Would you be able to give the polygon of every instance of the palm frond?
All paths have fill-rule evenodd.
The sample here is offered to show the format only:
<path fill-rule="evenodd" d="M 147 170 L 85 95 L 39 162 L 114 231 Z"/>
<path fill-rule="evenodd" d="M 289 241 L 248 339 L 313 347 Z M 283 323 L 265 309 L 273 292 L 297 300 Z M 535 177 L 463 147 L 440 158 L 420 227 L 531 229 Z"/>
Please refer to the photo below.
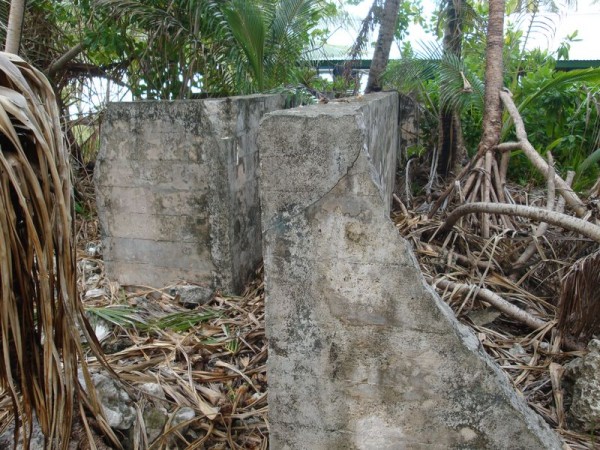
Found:
<path fill-rule="evenodd" d="M 303 39 L 314 25 L 319 0 L 282 0 L 276 3 L 273 18 L 269 27 L 269 36 L 266 44 L 269 49 L 265 52 L 269 57 L 267 62 L 269 71 L 279 79 L 283 79 L 289 71 L 289 61 L 296 60 L 302 49 Z"/>
<path fill-rule="evenodd" d="M 199 324 L 218 317 L 220 316 L 219 312 L 208 309 L 203 309 L 205 310 L 180 312 L 174 313 L 168 315 L 149 322 L 146 326 L 147 329 L 157 329 L 162 330 L 169 329 L 178 332 L 183 332 Z"/>
<path fill-rule="evenodd" d="M 600 147 L 586 157 L 577 167 L 575 181 L 592 166 L 598 164 L 600 161 Z"/>
<path fill-rule="evenodd" d="M 537 91 L 523 99 L 517 108 L 521 111 L 538 98 L 546 94 L 550 91 L 564 85 L 570 85 L 577 82 L 586 82 L 598 85 L 600 82 L 600 68 L 587 68 L 589 69 L 574 70 L 567 72 L 561 72 L 556 74 L 552 79 L 541 85 Z"/>
<path fill-rule="evenodd" d="M 565 276 L 562 282 L 558 316 L 558 325 L 561 330 L 577 339 L 585 341 L 600 333 L 600 289 L 600 272 L 598 268 L 600 264 L 600 250 L 576 262 Z"/>
<path fill-rule="evenodd" d="M 461 111 L 466 108 L 471 107 L 483 111 L 484 95 L 485 86 L 482 80 L 464 64 L 460 58 L 452 54 L 446 54 L 440 61 L 439 75 L 440 79 L 440 97 L 443 107 L 452 110 Z"/>
<path fill-rule="evenodd" d="M 3 243 L 0 247 L 0 334 L 3 362 L 0 366 L 0 383 L 10 396 L 17 415 L 23 423 L 25 447 L 29 442 L 29 433 L 34 413 L 44 434 L 53 447 L 64 449 L 68 447 L 74 409 L 81 391 L 78 379 L 78 365 L 87 374 L 79 332 L 87 333 L 90 346 L 99 354 L 97 342 L 90 336 L 77 293 L 75 266 L 71 177 L 68 156 L 63 144 L 58 111 L 52 88 L 42 74 L 17 56 L 0 53 L 0 232 Z M 89 406 L 107 435 L 119 445 L 103 417 L 95 395 L 80 397 Z M 88 388 L 94 390 L 88 375 Z"/>
<path fill-rule="evenodd" d="M 227 22 L 228 28 L 236 42 L 246 59 L 247 63 L 251 69 L 258 91 L 262 90 L 264 86 L 264 54 L 267 29 L 265 25 L 265 20 L 264 11 L 252 1 L 238 0 L 234 0 L 223 9 L 223 16 Z"/>
<path fill-rule="evenodd" d="M 147 325 L 147 323 L 144 318 L 139 315 L 134 308 L 122 305 L 110 305 L 112 306 L 100 307 L 90 307 L 86 308 L 86 312 L 92 319 L 96 318 L 117 326 L 125 328 L 126 327 L 141 328 Z"/>
<path fill-rule="evenodd" d="M 461 111 L 469 107 L 483 110 L 484 86 L 482 80 L 472 71 L 468 68 L 458 56 L 449 53 L 445 54 L 437 44 L 423 43 L 417 58 L 404 58 L 397 67 L 392 66 L 386 75 L 386 79 L 392 81 L 391 76 L 401 77 L 401 80 L 397 79 L 395 81 L 400 82 L 411 90 L 416 89 L 421 91 L 423 80 L 435 80 L 439 87 L 441 101 L 439 107 L 449 110 Z M 433 110 L 437 110 L 438 105 L 429 105 Z"/>

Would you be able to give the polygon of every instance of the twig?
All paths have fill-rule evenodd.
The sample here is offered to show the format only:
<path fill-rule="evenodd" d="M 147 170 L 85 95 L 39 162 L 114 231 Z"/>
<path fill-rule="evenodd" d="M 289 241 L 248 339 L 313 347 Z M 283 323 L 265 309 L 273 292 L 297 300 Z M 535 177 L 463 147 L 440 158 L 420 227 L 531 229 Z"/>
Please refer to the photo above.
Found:
<path fill-rule="evenodd" d="M 399 206 L 403 214 L 404 215 L 408 217 L 409 216 L 408 211 L 406 207 L 401 200 L 396 194 L 393 194 L 393 198 Z"/>
<path fill-rule="evenodd" d="M 459 253 L 455 250 L 448 250 L 441 247 L 432 243 L 427 244 L 440 254 L 440 256 L 446 256 L 451 257 L 456 260 L 456 262 L 466 267 L 478 268 L 483 270 L 487 270 L 492 264 L 494 270 L 498 270 L 498 264 L 494 261 L 481 261 L 476 258 L 470 258 L 464 255 Z"/>
<path fill-rule="evenodd" d="M 510 317 L 524 324 L 530 328 L 536 330 L 549 325 L 549 323 L 541 319 L 535 317 L 527 312 L 512 304 L 490 290 L 471 285 L 453 282 L 443 279 L 435 281 L 434 286 L 444 289 L 450 289 L 462 295 L 474 292 L 476 296 L 487 302 L 500 311 Z"/>
<path fill-rule="evenodd" d="M 522 217 L 547 222 L 553 225 L 560 226 L 566 229 L 577 232 L 599 243 L 600 243 L 600 227 L 584 220 L 536 207 L 520 205 L 485 203 L 478 202 L 463 205 L 455 209 L 450 215 L 440 229 L 441 232 L 449 231 L 459 218 L 467 214 L 485 212 L 495 214 L 503 214 Z"/>
<path fill-rule="evenodd" d="M 491 179 L 492 155 L 492 151 L 490 150 L 485 153 L 485 167 L 483 177 L 484 175 L 483 196 L 483 202 L 487 203 L 490 201 Z M 488 239 L 490 235 L 490 218 L 488 214 L 484 212 L 482 215 L 481 230 L 483 239 Z"/>
<path fill-rule="evenodd" d="M 411 202 L 411 192 L 410 167 L 411 165 L 414 160 L 414 158 L 410 158 L 407 162 L 405 170 L 405 189 L 406 203 L 410 208 Z"/>
<path fill-rule="evenodd" d="M 561 380 L 564 374 L 565 368 L 559 364 L 552 362 L 550 365 L 549 369 L 553 395 L 555 404 L 556 416 L 559 428 L 564 428 L 565 422 L 565 413 L 563 400 L 564 396 L 564 393 L 561 387 Z"/>
<path fill-rule="evenodd" d="M 432 207 L 428 215 L 429 218 L 432 218 L 439 208 L 449 195 L 453 193 L 455 186 L 452 182 L 448 187 L 437 200 Z M 455 180 L 461 180 L 465 175 L 471 171 L 475 164 L 480 162 L 480 158 L 476 157 L 469 162 L 469 164 L 456 176 Z M 463 192 L 467 192 L 466 188 Z"/>
<path fill-rule="evenodd" d="M 501 158 L 499 172 L 500 179 L 502 180 L 503 188 L 503 193 L 505 185 L 511 153 L 510 155 L 510 152 L 503 152 Z"/>

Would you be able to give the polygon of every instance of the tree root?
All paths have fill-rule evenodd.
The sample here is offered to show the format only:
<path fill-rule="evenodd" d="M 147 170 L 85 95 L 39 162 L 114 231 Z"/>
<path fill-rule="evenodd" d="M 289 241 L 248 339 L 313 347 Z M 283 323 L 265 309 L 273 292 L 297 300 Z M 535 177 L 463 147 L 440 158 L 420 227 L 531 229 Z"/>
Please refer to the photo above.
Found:
<path fill-rule="evenodd" d="M 449 231 L 457 221 L 458 219 L 467 214 L 476 213 L 484 213 L 501 214 L 513 216 L 519 216 L 548 223 L 559 226 L 572 231 L 575 231 L 599 243 L 600 243 L 600 227 L 584 220 L 536 207 L 520 205 L 489 203 L 476 202 L 463 205 L 455 209 L 449 216 L 440 229 L 441 232 Z"/>
<path fill-rule="evenodd" d="M 476 296 L 485 301 L 501 312 L 534 330 L 540 329 L 549 325 L 550 323 L 536 317 L 507 301 L 490 290 L 472 285 L 452 282 L 444 279 L 439 279 L 432 284 L 442 289 L 450 289 L 462 295 L 466 295 L 474 292 Z"/>
<path fill-rule="evenodd" d="M 513 271 L 519 269 L 525 265 L 533 255 L 537 247 L 537 240 L 543 236 L 548 228 L 548 224 L 546 222 L 542 222 L 536 229 L 532 240 L 525 250 L 513 265 Z M 552 176 L 548 180 L 548 196 L 547 209 L 550 211 L 555 211 L 560 214 L 563 213 L 565 201 L 564 197 L 560 197 L 555 208 L 554 203 L 554 195 L 555 197 L 554 180 Z M 570 186 L 574 178 L 575 172 L 570 170 L 567 176 L 566 183 Z"/>
<path fill-rule="evenodd" d="M 523 121 L 515 105 L 509 92 L 501 91 L 500 97 L 513 121 L 518 139 L 518 145 L 536 168 L 548 179 L 551 171 L 549 166 L 529 142 Z M 554 178 L 554 182 L 559 193 L 564 197 L 566 202 L 575 212 L 578 217 L 584 217 L 587 212 L 585 205 L 561 177 L 552 171 Z"/>
<path fill-rule="evenodd" d="M 535 167 L 543 174 L 546 179 L 553 178 L 553 185 L 566 202 L 575 212 L 578 217 L 582 218 L 588 213 L 584 204 L 565 181 L 558 175 L 554 171 L 529 142 L 523 121 L 513 101 L 510 93 L 502 90 L 500 97 L 514 123 L 518 142 L 508 142 L 499 144 L 494 148 L 478 154 L 459 174 L 455 180 L 459 181 L 466 178 L 463 191 L 466 203 L 481 201 L 485 203 L 492 202 L 505 203 L 504 189 L 510 151 L 521 149 Z M 456 183 L 452 183 L 434 204 L 428 216 L 431 218 L 456 188 Z M 483 213 L 481 220 L 482 237 L 489 237 L 490 220 L 488 215 L 489 211 L 479 211 Z M 503 215 L 500 220 L 506 228 L 512 228 L 510 221 Z M 500 165 L 499 165 L 491 150 L 496 150 L 502 154 Z"/>

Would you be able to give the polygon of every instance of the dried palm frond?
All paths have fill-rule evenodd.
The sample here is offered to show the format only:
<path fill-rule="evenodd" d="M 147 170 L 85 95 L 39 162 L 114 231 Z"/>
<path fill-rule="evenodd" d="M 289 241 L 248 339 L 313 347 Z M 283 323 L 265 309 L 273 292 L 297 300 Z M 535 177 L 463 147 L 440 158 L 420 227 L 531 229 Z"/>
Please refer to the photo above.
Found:
<path fill-rule="evenodd" d="M 595 335 L 600 334 L 600 250 L 599 250 L 577 261 L 566 274 L 563 280 L 558 315 L 559 327 L 562 332 L 570 335 L 579 340 L 586 341 Z"/>
<path fill-rule="evenodd" d="M 268 449 L 267 396 L 267 375 L 266 371 L 267 345 L 264 329 L 264 284 L 260 267 L 254 281 L 249 285 L 242 296 L 224 296 L 218 293 L 207 303 L 190 310 L 173 293 L 180 285 L 166 287 L 162 289 L 127 288 L 128 293 L 115 298 L 110 294 L 112 282 L 100 274 L 100 281 L 94 276 L 86 280 L 84 274 L 80 272 L 80 281 L 85 287 L 98 286 L 106 293 L 102 296 L 84 300 L 87 311 L 113 330 L 103 342 L 107 358 L 120 377 L 136 388 L 146 383 L 158 383 L 164 394 L 161 407 L 168 409 L 170 418 L 165 424 L 160 435 L 147 443 L 150 450 L 207 448 Z M 135 425 L 140 441 L 148 436 L 143 432 L 151 424 L 143 413 Z M 193 409 L 195 417 L 182 423 L 172 419 L 180 408 Z M 143 412 L 146 404 L 155 404 L 157 397 L 142 392 L 135 406 Z M 91 357 L 88 362 L 93 371 L 97 362 Z"/>
<path fill-rule="evenodd" d="M 0 338 L 3 362 L 0 366 L 0 385 L 11 398 L 14 412 L 24 431 L 24 448 L 29 448 L 29 436 L 35 416 L 51 448 L 67 449 L 75 410 L 84 411 L 78 404 L 78 398 L 87 405 L 107 435 L 114 437 L 102 417 L 95 395 L 77 395 L 82 392 L 78 379 L 78 366 L 82 366 L 88 392 L 94 392 L 84 361 L 84 353 L 80 339 L 80 330 L 84 332 L 91 347 L 97 342 L 90 333 L 77 292 L 71 176 L 68 157 L 63 144 L 58 110 L 52 88 L 41 73 L 17 56 L 0 53 Z M 19 426 L 15 426 L 15 434 L 19 434 Z"/>

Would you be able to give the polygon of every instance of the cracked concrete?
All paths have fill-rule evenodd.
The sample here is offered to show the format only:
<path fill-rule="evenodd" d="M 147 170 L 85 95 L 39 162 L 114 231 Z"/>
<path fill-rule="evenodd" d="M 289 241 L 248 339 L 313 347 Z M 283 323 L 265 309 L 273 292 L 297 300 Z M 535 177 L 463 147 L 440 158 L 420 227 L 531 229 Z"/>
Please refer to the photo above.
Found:
<path fill-rule="evenodd" d="M 561 449 L 559 438 L 525 404 L 493 361 L 486 356 L 474 335 L 456 321 L 452 313 L 425 282 L 407 242 L 402 239 L 389 218 L 397 145 L 397 95 L 383 92 L 346 103 L 333 103 L 270 113 L 262 121 L 258 137 L 266 295 L 266 330 L 269 341 L 268 361 L 270 444 L 271 449 L 446 449 L 450 448 L 523 449 Z"/>

